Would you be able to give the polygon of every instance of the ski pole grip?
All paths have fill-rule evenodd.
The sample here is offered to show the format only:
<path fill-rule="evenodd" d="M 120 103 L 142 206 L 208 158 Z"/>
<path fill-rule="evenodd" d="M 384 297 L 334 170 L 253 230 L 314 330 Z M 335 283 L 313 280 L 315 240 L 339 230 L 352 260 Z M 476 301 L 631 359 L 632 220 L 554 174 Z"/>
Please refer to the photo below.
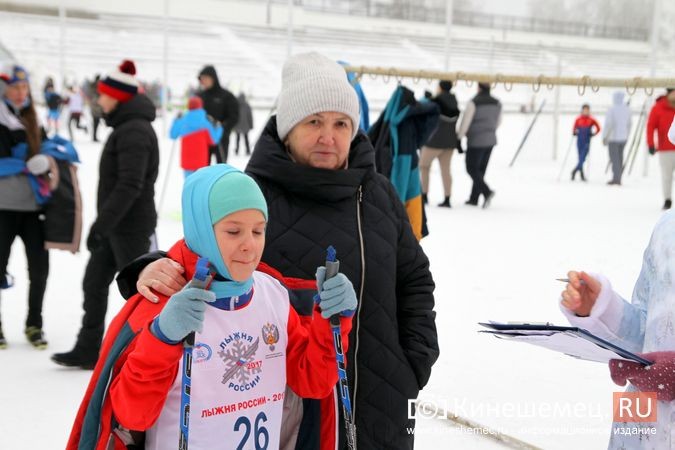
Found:
<path fill-rule="evenodd" d="M 336 257 L 336 251 L 333 246 L 329 246 L 327 250 L 327 255 L 325 264 L 326 270 L 325 277 L 325 281 L 335 276 L 339 273 L 339 261 Z M 340 321 L 339 314 L 336 314 L 330 317 L 330 324 L 336 326 L 340 325 Z"/>
<path fill-rule="evenodd" d="M 209 270 L 209 264 L 208 259 L 204 257 L 200 257 L 196 263 L 195 272 L 193 277 L 185 288 L 194 288 L 207 289 L 213 277 Z M 184 345 L 186 348 L 194 346 L 195 337 L 195 333 L 191 332 L 184 340 Z"/>

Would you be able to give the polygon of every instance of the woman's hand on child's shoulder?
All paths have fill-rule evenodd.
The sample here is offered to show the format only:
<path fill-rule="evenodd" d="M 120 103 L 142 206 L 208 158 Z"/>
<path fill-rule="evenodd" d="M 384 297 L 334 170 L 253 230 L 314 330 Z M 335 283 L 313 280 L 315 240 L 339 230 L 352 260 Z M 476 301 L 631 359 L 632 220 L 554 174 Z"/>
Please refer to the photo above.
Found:
<path fill-rule="evenodd" d="M 173 295 L 180 290 L 187 284 L 187 280 L 183 277 L 184 269 L 180 264 L 168 258 L 163 258 L 151 263 L 141 271 L 136 285 L 138 293 L 150 301 L 156 303 L 160 300 L 153 290 L 168 297 Z"/>

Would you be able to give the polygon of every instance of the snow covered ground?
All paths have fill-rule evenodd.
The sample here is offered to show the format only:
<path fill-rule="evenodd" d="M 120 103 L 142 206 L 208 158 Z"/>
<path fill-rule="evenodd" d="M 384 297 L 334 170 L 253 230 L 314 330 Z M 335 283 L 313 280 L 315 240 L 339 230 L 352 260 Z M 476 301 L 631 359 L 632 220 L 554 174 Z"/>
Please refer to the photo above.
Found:
<path fill-rule="evenodd" d="M 454 187 L 451 210 L 430 207 L 427 211 L 431 235 L 423 241 L 437 285 L 436 310 L 441 353 L 430 382 L 419 399 L 544 449 L 605 448 L 611 423 L 612 392 L 620 389 L 611 383 L 606 365 L 581 361 L 523 344 L 503 342 L 477 332 L 477 322 L 488 320 L 526 320 L 565 323 L 556 303 L 563 284 L 554 280 L 573 268 L 601 271 L 610 277 L 617 291 L 629 297 L 653 225 L 661 213 L 662 200 L 656 159 L 650 159 L 649 177 L 643 178 L 641 155 L 632 176 L 626 178 L 622 187 L 605 186 L 609 176 L 603 173 L 607 160 L 606 149 L 595 141 L 592 148 L 588 183 L 569 182 L 572 155 L 561 182 L 556 181 L 562 158 L 556 163 L 550 159 L 550 118 L 543 117 L 514 168 L 507 166 L 530 119 L 526 116 L 508 115 L 500 131 L 500 145 L 495 149 L 486 180 L 498 192 L 489 210 L 465 206 L 471 183 L 464 170 L 464 156 L 453 156 Z M 26 308 L 26 268 L 22 245 L 16 241 L 8 269 L 16 278 L 16 287 L 2 292 L 2 323 L 10 347 L 0 352 L 0 448 L 7 449 L 63 449 L 90 372 L 60 368 L 49 361 L 50 354 L 72 348 L 81 318 L 81 279 L 89 253 L 72 254 L 51 252 L 51 270 L 44 308 L 45 333 L 50 345 L 47 351 L 38 351 L 29 346 L 22 334 Z M 498 443 L 453 426 L 446 420 L 426 419 L 418 421 L 416 448 L 501 448 Z M 175 156 L 170 173 L 170 184 L 158 227 L 159 246 L 166 249 L 181 233 L 179 218 L 179 194 L 183 180 Z M 76 142 L 82 161 L 80 172 L 87 225 L 94 219 L 97 167 L 102 144 L 93 144 L 81 133 Z M 442 198 L 439 170 L 434 165 L 429 196 L 433 206 Z M 157 188 L 160 192 L 172 142 L 162 140 L 163 159 Z M 561 154 L 567 147 L 572 117 L 564 117 L 561 126 Z M 114 287 L 110 296 L 109 318 L 122 306 L 122 300 Z M 247 158 L 238 155 L 230 162 L 243 169 Z M 257 117 L 257 126 L 262 126 L 263 117 Z"/>

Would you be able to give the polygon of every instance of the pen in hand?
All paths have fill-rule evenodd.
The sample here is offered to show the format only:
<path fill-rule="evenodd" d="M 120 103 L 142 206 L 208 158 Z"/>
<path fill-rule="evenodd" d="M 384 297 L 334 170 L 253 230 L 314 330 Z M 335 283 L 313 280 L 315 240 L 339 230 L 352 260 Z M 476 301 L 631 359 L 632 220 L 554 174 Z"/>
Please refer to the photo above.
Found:
<path fill-rule="evenodd" d="M 556 278 L 556 282 L 557 281 L 568 283 L 570 282 L 569 278 Z M 583 280 L 579 280 L 581 285 L 585 285 L 587 283 Z"/>

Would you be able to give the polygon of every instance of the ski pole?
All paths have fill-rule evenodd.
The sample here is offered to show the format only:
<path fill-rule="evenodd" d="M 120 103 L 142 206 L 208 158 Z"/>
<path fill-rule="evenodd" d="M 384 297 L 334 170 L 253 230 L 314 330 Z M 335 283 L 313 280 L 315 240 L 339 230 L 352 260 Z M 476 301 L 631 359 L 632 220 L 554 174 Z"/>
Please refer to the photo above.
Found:
<path fill-rule="evenodd" d="M 641 132 L 642 124 L 644 118 L 646 107 L 646 102 L 644 102 L 639 114 L 637 123 L 635 125 L 634 133 L 624 162 L 622 166 L 622 174 L 626 170 L 632 158 L 633 152 L 637 152 L 637 147 L 639 144 L 639 140 Z"/>
<path fill-rule="evenodd" d="M 534 116 L 532 121 L 529 126 L 520 144 L 509 165 L 509 168 L 513 166 L 518 156 L 525 144 L 534 125 L 544 106 L 546 102 L 546 99 L 544 99 L 541 104 Z"/>
<path fill-rule="evenodd" d="M 586 163 L 586 175 L 587 181 L 590 177 L 591 159 L 591 149 L 593 140 L 592 139 L 592 134 L 590 139 L 589 137 L 589 144 L 588 152 L 586 158 L 585 165 Z"/>
<path fill-rule="evenodd" d="M 641 140 L 640 138 L 644 130 L 646 123 L 646 116 L 643 116 L 643 119 L 639 125 L 638 129 L 636 130 L 637 136 L 635 145 L 629 167 L 628 174 L 629 175 L 632 173 L 633 167 L 638 153 L 641 146 Z"/>
<path fill-rule="evenodd" d="M 166 189 L 169 184 L 169 174 L 171 171 L 171 164 L 173 164 L 173 156 L 176 151 L 176 145 L 177 139 L 175 139 L 171 145 L 171 153 L 169 153 L 169 163 L 166 167 L 166 174 L 164 177 L 164 184 L 162 184 L 162 192 L 159 196 L 159 205 L 157 208 L 157 215 L 161 214 L 162 210 L 162 206 L 164 203 L 164 198 L 166 194 Z"/>
<path fill-rule="evenodd" d="M 572 147 L 573 141 L 574 143 L 574 136 L 573 134 L 568 145 L 562 165 L 559 174 L 556 181 L 560 181 L 563 172 Z"/>
<path fill-rule="evenodd" d="M 161 193 L 160 198 L 159 204 L 157 210 L 158 215 L 162 214 L 161 213 L 167 188 L 168 186 L 169 177 L 174 156 L 177 140 L 173 140 L 171 148 L 170 153 L 168 164 Z"/>
<path fill-rule="evenodd" d="M 192 356 L 195 337 L 195 333 L 191 332 L 184 340 L 183 362 L 181 388 L 181 405 L 179 413 L 180 421 L 180 425 L 179 450 L 188 450 L 189 430 L 190 397 L 191 393 L 191 376 Z M 194 276 L 185 288 L 195 288 L 206 289 L 211 281 L 213 276 L 210 272 L 208 258 L 200 257 L 196 264 Z"/>
<path fill-rule="evenodd" d="M 339 313 L 330 317 L 330 322 L 332 331 L 337 363 L 339 380 L 339 392 L 342 404 L 343 417 L 345 422 L 348 449 L 356 449 L 356 428 L 353 419 L 347 375 L 345 365 L 345 356 L 343 351 L 341 335 L 340 318 Z M 325 280 L 332 278 L 339 272 L 339 260 L 336 259 L 336 250 L 330 245 L 327 250 L 327 255 L 325 265 L 326 269 Z"/>

